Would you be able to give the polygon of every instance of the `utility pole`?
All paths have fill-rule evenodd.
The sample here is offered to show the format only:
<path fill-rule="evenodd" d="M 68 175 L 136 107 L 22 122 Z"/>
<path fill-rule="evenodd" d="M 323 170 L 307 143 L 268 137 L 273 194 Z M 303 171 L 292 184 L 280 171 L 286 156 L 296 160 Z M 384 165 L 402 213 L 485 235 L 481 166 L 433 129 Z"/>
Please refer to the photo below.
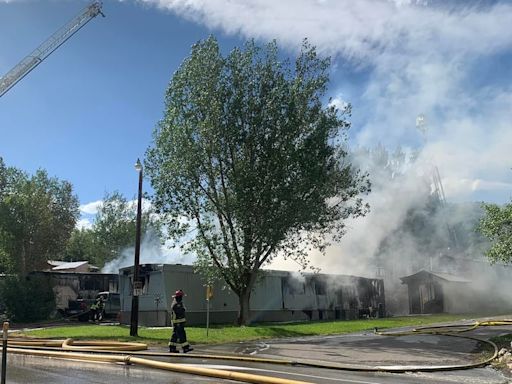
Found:
<path fill-rule="evenodd" d="M 2 359 L 1 366 L 2 364 L 1 379 L 1 384 L 5 384 L 6 382 L 6 378 L 7 356 L 8 338 L 9 322 L 4 322 L 3 325 L 3 332 L 2 337 L 3 335 L 2 350 Z"/>
<path fill-rule="evenodd" d="M 140 248 L 141 236 L 141 214 L 142 192 L 143 168 L 139 159 L 138 158 L 134 168 L 139 172 L 138 191 L 137 216 L 136 219 L 136 236 L 135 249 L 134 264 L 133 283 L 132 302 L 131 317 L 130 336 L 138 336 L 138 323 L 139 301 L 139 296 L 141 293 L 141 285 L 139 279 Z"/>

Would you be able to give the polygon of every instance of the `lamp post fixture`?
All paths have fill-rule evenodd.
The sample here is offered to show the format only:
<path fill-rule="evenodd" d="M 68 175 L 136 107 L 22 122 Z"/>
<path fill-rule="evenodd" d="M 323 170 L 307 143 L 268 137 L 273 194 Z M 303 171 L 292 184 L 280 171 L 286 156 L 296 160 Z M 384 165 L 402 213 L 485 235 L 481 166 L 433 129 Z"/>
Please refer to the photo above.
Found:
<path fill-rule="evenodd" d="M 138 336 L 138 323 L 139 301 L 140 288 L 139 275 L 140 246 L 141 240 L 141 214 L 142 192 L 143 168 L 139 159 L 138 158 L 134 168 L 139 172 L 138 191 L 137 213 L 136 222 L 136 231 L 135 252 L 134 261 L 133 284 L 132 300 L 130 334 L 132 336 Z"/>

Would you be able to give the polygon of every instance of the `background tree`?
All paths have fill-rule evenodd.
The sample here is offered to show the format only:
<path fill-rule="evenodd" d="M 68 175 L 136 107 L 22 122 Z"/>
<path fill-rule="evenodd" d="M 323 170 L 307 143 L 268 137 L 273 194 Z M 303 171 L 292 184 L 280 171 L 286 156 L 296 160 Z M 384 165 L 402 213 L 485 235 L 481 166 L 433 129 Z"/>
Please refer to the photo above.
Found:
<path fill-rule="evenodd" d="M 65 250 L 60 258 L 64 261 L 87 261 L 91 264 L 100 267 L 105 263 L 105 255 L 107 252 L 99 245 L 99 241 L 97 241 L 94 230 L 91 228 L 75 228 L 72 233 Z"/>
<path fill-rule="evenodd" d="M 9 235 L 6 231 L 6 221 L 4 216 L 6 207 L 3 203 L 4 198 L 8 192 L 9 188 L 9 180 L 8 169 L 4 162 L 2 157 L 0 157 L 0 273 L 5 273 L 13 269 L 11 262 L 7 244 L 9 244 Z"/>
<path fill-rule="evenodd" d="M 479 224 L 478 229 L 491 243 L 486 255 L 492 263 L 498 262 L 511 263 L 512 261 L 512 203 L 508 203 L 501 207 L 496 204 L 484 204 L 482 205 L 485 211 L 485 215 L 481 220 Z"/>
<path fill-rule="evenodd" d="M 49 177 L 45 170 L 39 170 L 32 176 L 11 167 L 5 167 L 2 161 L 0 168 L 1 177 L 0 208 L 0 254 L 5 272 L 14 272 L 24 275 L 28 272 L 44 267 L 48 259 L 60 253 L 65 247 L 78 217 L 78 199 L 73 193 L 71 183 Z"/>
<path fill-rule="evenodd" d="M 106 193 L 94 221 L 91 229 L 75 229 L 64 253 L 64 259 L 69 261 L 86 260 L 101 268 L 108 262 L 119 257 L 123 249 L 133 245 L 135 241 L 136 223 L 136 207 L 134 203 L 128 200 L 120 193 L 116 191 L 112 193 Z M 153 231 L 153 235 L 161 238 L 161 226 L 152 206 L 148 205 L 143 208 L 141 226 L 142 237 L 149 231 Z"/>
<path fill-rule="evenodd" d="M 325 107 L 322 101 L 327 89 L 329 60 L 320 58 L 306 40 L 294 64 L 279 59 L 275 41 L 262 48 L 249 41 L 243 49 L 235 48 L 226 58 L 221 55 L 217 41 L 211 37 L 193 46 L 191 54 L 172 77 L 166 96 L 164 117 L 154 134 L 154 146 L 147 151 L 146 170 L 155 191 L 154 205 L 169 216 L 167 222 L 170 238 L 184 238 L 183 251 L 197 254 L 197 266 L 203 273 L 211 266 L 238 296 L 240 305 L 239 324 L 249 322 L 249 299 L 260 268 L 279 254 L 293 258 L 305 268 L 308 263 L 308 250 L 312 248 L 324 250 L 330 234 L 337 238 L 344 234 L 343 219 L 364 214 L 367 207 L 357 195 L 369 191 L 369 182 L 349 163 L 344 147 L 349 124 L 333 105 Z"/>

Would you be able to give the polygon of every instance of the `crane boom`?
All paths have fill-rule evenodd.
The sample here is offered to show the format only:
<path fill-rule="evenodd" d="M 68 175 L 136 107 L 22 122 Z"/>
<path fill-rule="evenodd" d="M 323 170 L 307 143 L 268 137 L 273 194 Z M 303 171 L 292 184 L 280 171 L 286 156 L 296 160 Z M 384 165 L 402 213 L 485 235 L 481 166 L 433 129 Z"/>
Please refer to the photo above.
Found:
<path fill-rule="evenodd" d="M 4 76 L 0 78 L 0 98 L 11 88 L 31 71 L 46 58 L 92 19 L 100 14 L 104 16 L 101 9 L 102 5 L 101 1 L 94 1 L 86 7 L 76 16 L 70 21 L 58 30 L 31 53 L 22 60 L 15 66 Z"/>

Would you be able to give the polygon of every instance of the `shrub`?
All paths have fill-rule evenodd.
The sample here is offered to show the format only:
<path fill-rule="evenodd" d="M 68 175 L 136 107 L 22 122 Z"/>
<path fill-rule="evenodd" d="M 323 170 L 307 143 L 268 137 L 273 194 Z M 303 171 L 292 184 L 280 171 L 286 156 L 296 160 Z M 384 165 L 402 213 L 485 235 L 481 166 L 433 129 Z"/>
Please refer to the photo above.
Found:
<path fill-rule="evenodd" d="M 6 276 L 0 283 L 0 298 L 6 314 L 11 321 L 20 322 L 27 322 L 47 319 L 52 311 L 55 310 L 55 296 L 51 286 L 49 280 L 43 276 L 29 276 L 24 278 L 14 275 L 10 276 Z"/>

